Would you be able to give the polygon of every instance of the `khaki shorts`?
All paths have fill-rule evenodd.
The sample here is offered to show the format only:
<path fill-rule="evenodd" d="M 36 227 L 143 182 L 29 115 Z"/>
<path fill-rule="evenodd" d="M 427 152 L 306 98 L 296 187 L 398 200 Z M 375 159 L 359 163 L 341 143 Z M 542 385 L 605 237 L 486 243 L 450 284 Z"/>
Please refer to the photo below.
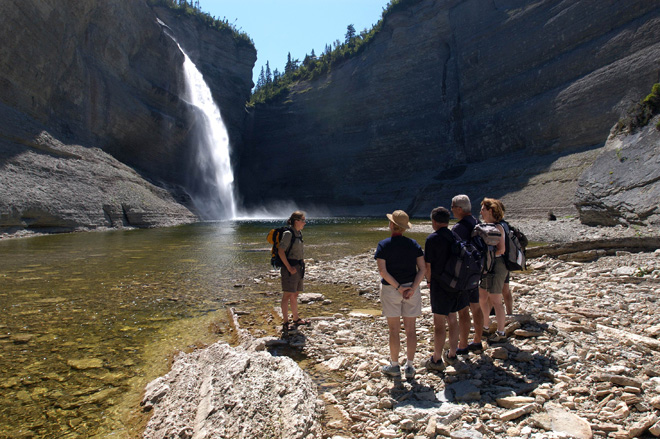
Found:
<path fill-rule="evenodd" d="M 421 315 L 421 292 L 419 286 L 415 291 L 413 295 L 410 299 L 404 300 L 402 294 L 397 291 L 392 285 L 386 285 L 381 283 L 380 297 L 383 309 L 382 314 L 386 317 L 417 317 Z M 411 286 L 412 282 L 401 285 L 407 287 Z"/>
<path fill-rule="evenodd" d="M 508 273 L 502 257 L 496 257 L 493 270 L 487 274 L 481 279 L 479 287 L 486 290 L 491 294 L 502 294 L 502 290 Z"/>
<path fill-rule="evenodd" d="M 286 267 L 281 267 L 281 279 L 282 291 L 289 293 L 302 292 L 304 287 L 303 282 L 301 267 L 296 265 L 297 272 L 292 275 L 289 272 Z"/>

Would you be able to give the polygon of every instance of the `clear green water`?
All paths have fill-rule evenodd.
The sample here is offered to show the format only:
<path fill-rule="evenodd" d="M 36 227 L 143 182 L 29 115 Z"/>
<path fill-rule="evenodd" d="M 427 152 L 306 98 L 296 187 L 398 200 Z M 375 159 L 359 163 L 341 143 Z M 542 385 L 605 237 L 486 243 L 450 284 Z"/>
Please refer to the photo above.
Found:
<path fill-rule="evenodd" d="M 80 233 L 0 241 L 0 437 L 71 437 L 135 437 L 144 419 L 137 414 L 142 390 L 149 381 L 166 372 L 174 352 L 229 338 L 226 308 L 231 306 L 254 315 L 247 324 L 269 329 L 268 316 L 279 303 L 279 287 L 276 281 L 255 284 L 254 278 L 269 271 L 269 246 L 265 240 L 267 231 L 282 221 L 237 221 L 201 224 L 161 229 Z M 387 219 L 310 219 L 304 231 L 305 258 L 329 260 L 374 249 L 377 242 L 387 236 Z M 334 306 L 308 310 L 316 314 L 331 313 L 342 307 L 367 308 L 371 305 L 356 294 L 329 286 L 307 284 L 307 290 L 322 292 L 333 300 Z M 422 244 L 426 234 L 410 234 Z"/>

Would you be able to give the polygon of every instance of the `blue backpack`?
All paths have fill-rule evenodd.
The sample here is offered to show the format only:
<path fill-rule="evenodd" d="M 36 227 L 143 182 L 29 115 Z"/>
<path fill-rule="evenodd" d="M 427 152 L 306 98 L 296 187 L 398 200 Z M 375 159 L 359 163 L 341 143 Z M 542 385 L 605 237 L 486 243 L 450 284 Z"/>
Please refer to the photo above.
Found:
<path fill-rule="evenodd" d="M 460 237 L 452 231 L 453 239 L 448 237 L 451 241 L 451 251 L 450 256 L 440 277 L 440 281 L 451 289 L 458 292 L 463 291 L 468 291 L 478 287 L 483 268 L 482 263 L 482 253 L 470 242 L 462 241 Z"/>

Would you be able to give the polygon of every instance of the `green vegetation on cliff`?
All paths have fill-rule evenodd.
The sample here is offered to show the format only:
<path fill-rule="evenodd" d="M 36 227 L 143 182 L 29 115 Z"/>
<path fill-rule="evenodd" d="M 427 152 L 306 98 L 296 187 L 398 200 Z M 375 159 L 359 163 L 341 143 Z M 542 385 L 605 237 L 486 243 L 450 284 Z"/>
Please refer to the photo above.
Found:
<path fill-rule="evenodd" d="M 392 13 L 403 10 L 413 5 L 421 2 L 421 0 L 390 0 L 384 9 L 380 20 L 369 30 L 364 30 L 358 34 L 352 24 L 348 24 L 344 43 L 335 42 L 334 48 L 327 44 L 322 56 L 315 56 L 313 50 L 311 55 L 306 55 L 302 63 L 298 60 L 291 60 L 290 52 L 285 68 L 285 72 L 281 75 L 276 69 L 272 75 L 267 62 L 265 72 L 263 68 L 249 104 L 273 102 L 286 95 L 293 84 L 305 80 L 313 80 L 330 72 L 332 68 L 347 60 L 359 55 L 382 29 L 386 18 Z"/>
<path fill-rule="evenodd" d="M 220 20 L 201 10 L 198 0 L 148 0 L 148 3 L 153 6 L 159 6 L 168 8 L 180 15 L 187 16 L 196 17 L 204 23 L 210 28 L 223 32 L 229 32 L 238 43 L 245 44 L 254 47 L 253 41 L 246 33 L 239 30 L 225 18 Z"/>
<path fill-rule="evenodd" d="M 645 97 L 642 101 L 631 108 L 628 112 L 627 116 L 623 118 L 617 123 L 614 134 L 618 134 L 624 132 L 631 133 L 637 128 L 645 127 L 653 117 L 660 112 L 660 83 L 656 83 L 652 87 L 651 93 Z M 660 131 L 660 121 L 655 127 Z"/>

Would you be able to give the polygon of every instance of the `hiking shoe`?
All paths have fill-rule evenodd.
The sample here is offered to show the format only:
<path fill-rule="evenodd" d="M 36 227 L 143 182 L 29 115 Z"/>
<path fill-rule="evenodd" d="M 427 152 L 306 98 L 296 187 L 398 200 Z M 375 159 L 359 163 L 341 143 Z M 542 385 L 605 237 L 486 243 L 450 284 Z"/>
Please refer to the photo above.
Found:
<path fill-rule="evenodd" d="M 399 365 L 395 365 L 389 364 L 390 365 L 383 366 L 381 370 L 386 375 L 395 377 L 401 375 L 400 367 Z"/>
<path fill-rule="evenodd" d="M 467 347 L 468 351 L 476 353 L 480 353 L 484 350 L 483 349 L 482 343 L 472 342 L 474 343 L 470 343 Z"/>
<path fill-rule="evenodd" d="M 469 352 L 469 347 L 465 347 L 467 348 L 458 348 L 456 351 L 456 355 L 459 356 L 459 355 L 461 356 L 468 355 L 470 351 Z"/>
<path fill-rule="evenodd" d="M 505 333 L 503 332 L 497 331 L 496 333 L 491 336 L 488 340 L 491 343 L 501 343 L 505 342 L 507 338 Z"/>
<path fill-rule="evenodd" d="M 451 356 L 449 355 L 449 351 L 446 351 L 445 356 L 447 364 L 451 365 L 455 363 L 458 360 L 457 355 Z"/>
<path fill-rule="evenodd" d="M 482 336 L 486 336 L 486 337 L 490 335 L 490 328 L 485 326 L 482 329 Z"/>
<path fill-rule="evenodd" d="M 432 356 L 424 362 L 424 366 L 427 370 L 432 371 L 442 371 L 446 368 L 441 358 L 438 362 L 433 361 L 433 356 Z"/>
<path fill-rule="evenodd" d="M 415 375 L 416 372 L 414 367 L 411 365 L 406 365 L 404 369 L 405 378 L 408 380 L 414 379 Z"/>

